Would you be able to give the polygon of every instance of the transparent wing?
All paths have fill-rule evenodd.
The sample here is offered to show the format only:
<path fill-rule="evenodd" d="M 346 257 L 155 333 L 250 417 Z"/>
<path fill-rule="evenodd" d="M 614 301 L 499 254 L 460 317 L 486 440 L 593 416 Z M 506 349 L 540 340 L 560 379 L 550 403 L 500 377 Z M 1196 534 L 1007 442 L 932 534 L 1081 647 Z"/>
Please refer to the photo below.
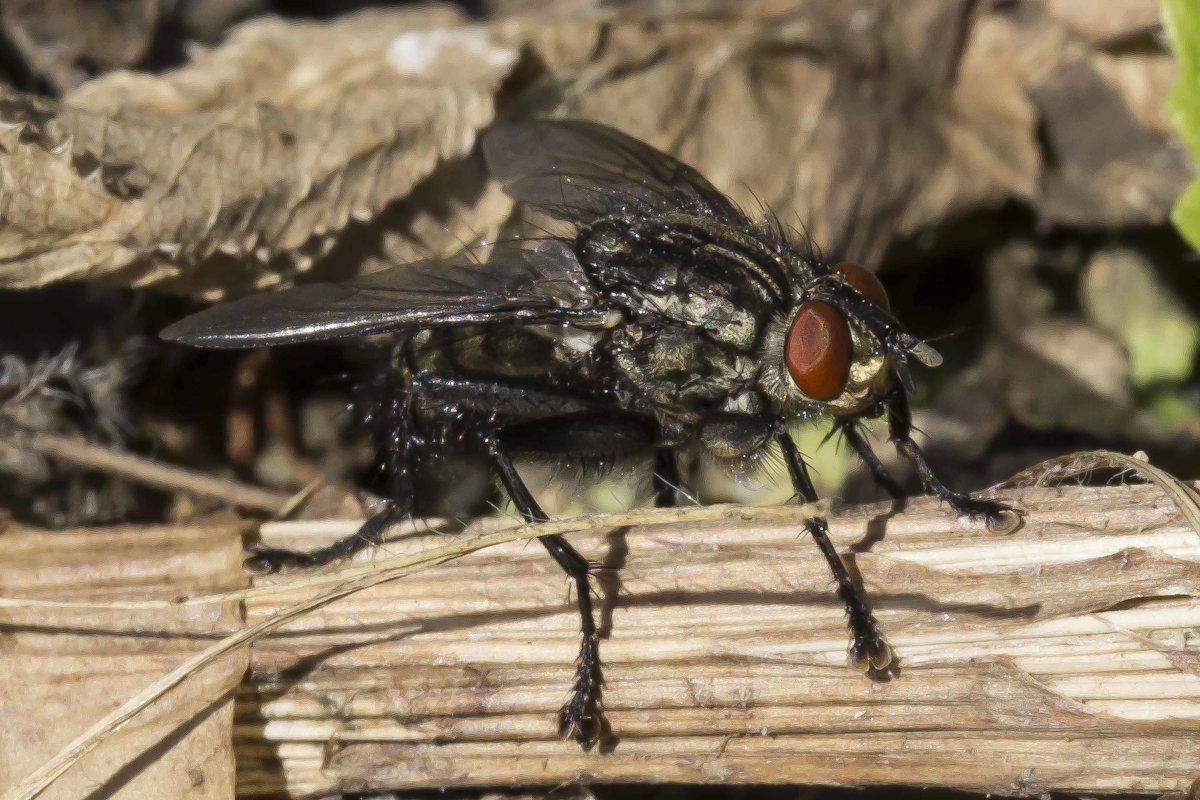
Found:
<path fill-rule="evenodd" d="M 736 206 L 693 168 L 650 146 L 612 128 L 579 120 L 515 122 L 497 125 L 483 135 L 482 148 L 490 170 L 512 198 L 540 207 L 558 218 L 579 221 L 619 213 L 655 214 L 683 210 L 713 216 L 734 224 L 746 225 L 746 217 Z"/>
<path fill-rule="evenodd" d="M 467 255 L 407 263 L 341 283 L 317 283 L 252 296 L 217 305 L 179 321 L 161 332 L 163 338 L 199 347 L 216 348 L 243 348 L 355 336 L 399 329 L 498 322 L 537 323 L 584 317 L 593 309 L 596 295 L 570 249 L 560 241 L 547 241 L 534 248 L 498 247 L 486 264 L 475 262 Z"/>

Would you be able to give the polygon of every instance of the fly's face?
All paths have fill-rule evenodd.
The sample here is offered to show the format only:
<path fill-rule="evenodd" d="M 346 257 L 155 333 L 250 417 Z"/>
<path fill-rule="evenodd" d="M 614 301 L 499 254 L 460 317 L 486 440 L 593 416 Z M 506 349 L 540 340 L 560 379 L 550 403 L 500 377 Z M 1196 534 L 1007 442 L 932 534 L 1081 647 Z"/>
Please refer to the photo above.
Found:
<path fill-rule="evenodd" d="M 802 288 L 798 302 L 784 314 L 777 315 L 768 323 L 763 350 L 759 386 L 773 400 L 777 412 L 786 415 L 813 415 L 854 416 L 874 407 L 897 377 L 907 381 L 906 356 L 911 353 L 924 363 L 937 364 L 935 351 L 903 333 L 890 314 L 890 304 L 884 288 L 875 275 L 857 263 L 840 262 Z"/>

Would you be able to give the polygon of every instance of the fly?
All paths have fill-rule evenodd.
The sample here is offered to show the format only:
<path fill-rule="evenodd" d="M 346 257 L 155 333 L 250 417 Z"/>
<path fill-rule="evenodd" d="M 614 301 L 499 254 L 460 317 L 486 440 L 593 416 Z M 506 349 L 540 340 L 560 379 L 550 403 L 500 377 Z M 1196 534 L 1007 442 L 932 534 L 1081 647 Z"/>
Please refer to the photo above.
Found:
<path fill-rule="evenodd" d="M 653 456 L 656 505 L 674 505 L 681 456 L 701 453 L 736 463 L 778 446 L 798 497 L 809 503 L 818 499 L 803 459 L 787 430 L 788 418 L 827 416 L 890 495 L 905 495 L 858 431 L 862 419 L 886 417 L 892 443 L 914 464 L 924 487 L 957 513 L 985 519 L 992 529 L 1011 530 L 1021 523 L 1019 510 L 951 490 L 933 473 L 911 435 L 909 360 L 933 367 L 942 361 L 933 347 L 906 332 L 890 312 L 888 296 L 873 272 L 853 262 L 826 263 L 811 247 L 792 242 L 772 220 L 754 221 L 690 166 L 611 128 L 583 121 L 530 121 L 496 125 L 481 137 L 488 168 L 510 196 L 569 225 L 570 235 L 498 244 L 484 264 L 466 255 L 407 263 L 344 282 L 305 285 L 217 305 L 166 328 L 164 338 L 204 348 L 246 348 L 396 331 L 393 366 L 396 389 L 386 406 L 391 467 L 388 505 L 351 537 L 310 553 L 271 549 L 256 551 L 247 565 L 265 571 L 324 564 L 378 542 L 392 523 L 413 512 L 413 478 L 442 450 L 453 447 L 486 459 L 519 512 L 528 522 L 548 519 L 514 468 L 514 455 L 613 460 Z M 589 748 L 605 729 L 599 695 L 599 656 L 586 561 L 565 539 L 551 534 L 539 540 L 575 583 L 583 640 L 570 698 L 559 713 L 560 731 Z M 829 538 L 825 518 L 814 515 L 805 524 L 829 565 L 848 616 L 850 662 L 870 674 L 888 671 L 894 653 Z"/>

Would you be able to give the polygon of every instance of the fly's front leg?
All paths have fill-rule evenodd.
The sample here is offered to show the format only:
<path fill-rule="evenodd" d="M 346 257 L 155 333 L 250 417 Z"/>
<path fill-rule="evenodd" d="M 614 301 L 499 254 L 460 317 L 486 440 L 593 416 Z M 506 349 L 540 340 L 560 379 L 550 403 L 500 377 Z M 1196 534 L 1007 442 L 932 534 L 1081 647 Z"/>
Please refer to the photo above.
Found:
<path fill-rule="evenodd" d="M 806 526 L 828 564 L 837 586 L 837 593 L 848 614 L 848 624 L 852 637 L 849 653 L 850 660 L 855 666 L 868 672 L 883 672 L 893 663 L 893 653 L 881 631 L 863 591 L 854 583 L 828 535 L 828 526 L 824 516 L 809 516 Z M 784 420 L 736 415 L 724 415 L 708 420 L 700 431 L 701 441 L 708 450 L 719 453 L 750 452 L 775 440 L 780 447 L 796 493 L 806 502 L 816 502 L 818 497 L 803 460 L 790 436 Z"/>
<path fill-rule="evenodd" d="M 893 663 L 893 653 L 881 631 L 863 591 L 854 583 L 828 535 L 828 527 L 824 516 L 811 516 L 807 522 L 807 527 L 826 560 L 836 582 L 838 596 L 846 608 L 852 640 L 849 650 L 850 661 L 857 667 L 866 671 L 884 671 Z M 794 488 L 806 502 L 816 502 L 818 497 L 807 471 L 806 466 L 782 420 L 775 420 L 771 423 L 773 437 L 781 448 Z"/>
<path fill-rule="evenodd" d="M 912 426 L 911 415 L 906 395 L 902 389 L 896 389 L 886 403 L 890 437 L 900 453 L 912 461 L 926 490 L 948 504 L 957 514 L 966 515 L 973 519 L 984 518 L 990 530 L 1002 533 L 1011 533 L 1021 526 L 1022 511 L 1005 504 L 990 500 L 972 498 L 968 494 L 954 491 L 947 487 L 932 470 L 911 435 Z"/>
<path fill-rule="evenodd" d="M 839 421 L 838 426 L 848 444 L 854 449 L 871 473 L 875 481 L 894 499 L 901 500 L 906 498 L 907 494 L 903 488 L 893 477 L 868 444 L 853 421 Z"/>

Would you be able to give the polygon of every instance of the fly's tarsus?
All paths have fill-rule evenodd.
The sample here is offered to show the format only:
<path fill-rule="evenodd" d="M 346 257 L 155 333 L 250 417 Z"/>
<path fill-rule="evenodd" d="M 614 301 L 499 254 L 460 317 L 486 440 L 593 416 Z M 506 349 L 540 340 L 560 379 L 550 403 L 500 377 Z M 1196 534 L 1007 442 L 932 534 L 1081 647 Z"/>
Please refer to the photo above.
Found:
<path fill-rule="evenodd" d="M 246 569 L 256 574 L 271 574 L 287 569 L 316 568 L 353 555 L 365 549 L 381 545 L 389 526 L 400 517 L 397 509 L 389 506 L 363 523 L 357 531 L 323 548 L 305 552 L 276 548 L 256 548 L 243 564 Z"/>
<path fill-rule="evenodd" d="M 1016 508 L 997 501 L 973 498 L 966 494 L 952 490 L 944 484 L 928 463 L 916 442 L 912 438 L 912 424 L 907 395 L 902 387 L 895 386 L 883 402 L 886 407 L 890 438 L 899 452 L 912 462 L 926 491 L 946 503 L 956 514 L 967 516 L 973 520 L 984 519 L 990 531 L 1003 534 L 1014 533 L 1023 523 L 1023 512 Z"/>
<path fill-rule="evenodd" d="M 586 750 L 611 737 L 611 729 L 603 715 L 601 699 L 602 681 L 598 651 L 598 638 L 594 634 L 584 640 L 578 660 L 570 700 L 562 706 L 558 714 L 559 734 L 565 738 L 572 738 Z"/>
<path fill-rule="evenodd" d="M 1016 508 L 994 500 L 974 498 L 967 494 L 953 491 L 944 484 L 928 464 L 920 450 L 911 438 L 906 437 L 897 441 L 896 445 L 900 452 L 913 462 L 926 490 L 944 502 L 958 515 L 969 517 L 972 521 L 983 519 L 990 531 L 1004 535 L 1013 533 L 1023 525 L 1023 512 Z"/>

